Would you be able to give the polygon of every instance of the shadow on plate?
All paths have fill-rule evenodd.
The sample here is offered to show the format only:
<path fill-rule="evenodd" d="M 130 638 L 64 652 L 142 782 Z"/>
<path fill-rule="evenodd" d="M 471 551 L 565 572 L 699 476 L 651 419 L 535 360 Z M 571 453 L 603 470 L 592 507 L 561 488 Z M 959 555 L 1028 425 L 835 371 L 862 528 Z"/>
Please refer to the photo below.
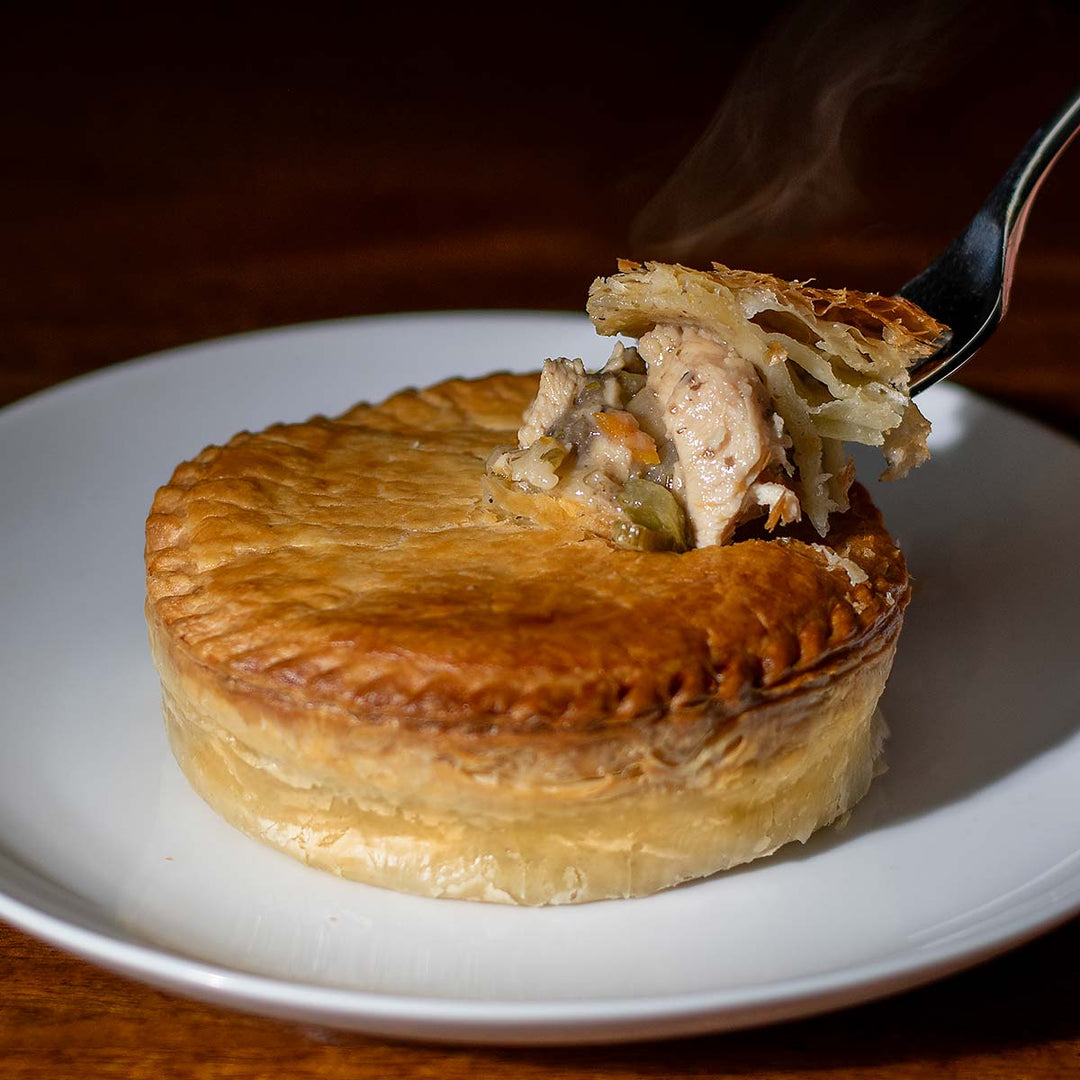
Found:
<path fill-rule="evenodd" d="M 1070 551 L 1080 530 L 1080 508 L 1072 497 L 1080 470 L 1080 446 L 1008 413 L 953 391 L 938 422 L 944 428 L 932 460 L 899 484 L 871 484 L 872 492 L 907 557 L 915 585 L 894 668 L 882 705 L 891 733 L 886 747 L 887 773 L 877 781 L 843 828 L 822 830 L 805 845 L 791 844 L 768 862 L 807 858 L 863 834 L 886 828 L 971 796 L 1066 742 L 1080 730 L 1077 614 L 1080 610 L 1080 571 Z M 859 454 L 859 476 L 872 476 L 880 461 Z"/>

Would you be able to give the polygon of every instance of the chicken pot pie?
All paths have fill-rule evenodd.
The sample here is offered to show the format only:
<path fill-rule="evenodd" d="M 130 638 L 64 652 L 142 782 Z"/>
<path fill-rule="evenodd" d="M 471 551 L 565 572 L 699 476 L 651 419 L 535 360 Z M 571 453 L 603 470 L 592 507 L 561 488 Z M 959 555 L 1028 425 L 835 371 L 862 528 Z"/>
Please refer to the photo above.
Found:
<path fill-rule="evenodd" d="M 638 336 L 597 379 L 571 368 L 572 393 L 550 394 L 546 373 L 449 381 L 326 418 L 241 434 L 181 465 L 156 496 L 146 527 L 147 617 L 172 751 L 196 791 L 237 828 L 308 863 L 351 879 L 425 895 L 540 905 L 639 896 L 765 855 L 841 817 L 865 792 L 879 764 L 884 728 L 877 710 L 910 593 L 904 561 L 868 497 L 830 443 L 856 434 L 883 445 L 895 471 L 923 456 L 926 438 L 905 397 L 905 371 L 943 329 L 903 301 L 805 288 L 757 275 L 624 265 L 619 276 L 594 284 L 588 308 L 601 331 Z M 710 489 L 708 448 L 721 458 L 722 493 Z"/>

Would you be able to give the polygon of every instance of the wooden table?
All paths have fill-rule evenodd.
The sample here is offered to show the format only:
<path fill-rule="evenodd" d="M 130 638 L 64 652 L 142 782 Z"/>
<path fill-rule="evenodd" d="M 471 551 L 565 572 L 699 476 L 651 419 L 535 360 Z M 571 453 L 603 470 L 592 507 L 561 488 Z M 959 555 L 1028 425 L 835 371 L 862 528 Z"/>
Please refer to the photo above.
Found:
<path fill-rule="evenodd" d="M 8 22 L 1 98 L 0 405 L 108 363 L 169 346 L 252 328 L 352 314 L 437 308 L 581 308 L 588 282 L 621 255 L 654 255 L 663 237 L 633 233 L 635 217 L 674 170 L 723 97 L 738 60 L 763 37 L 755 16 L 721 11 L 701 23 L 643 27 L 609 8 L 589 19 L 534 15 L 532 25 L 460 24 L 458 11 L 439 17 L 233 15 L 202 23 L 183 13 L 93 20 L 58 8 Z M 446 1049 L 315 1031 L 190 1003 L 110 975 L 0 926 L 0 1076 L 477 1076 L 1057 1077 L 1080 1074 L 1080 1014 L 1074 977 L 1080 965 L 1080 922 L 1073 921 L 1017 951 L 939 984 L 837 1014 L 757 1031 L 643 1046 L 542 1050 Z M 903 89 L 869 89 L 851 105 L 840 138 L 854 186 L 843 199 L 835 159 L 824 171 L 831 207 L 803 199 L 795 211 L 756 218 L 752 233 L 731 232 L 674 253 L 888 291 L 916 271 L 960 228 L 1027 135 L 1075 82 L 1080 16 L 1065 2 L 965 8 L 921 37 L 914 15 L 903 23 L 916 42 Z M 1080 434 L 1080 148 L 1074 148 L 1045 187 L 1030 225 L 1009 320 L 960 380 L 1074 435 Z M 813 56 L 794 56 L 781 28 L 766 43 L 770 80 L 786 91 L 784 141 L 767 140 L 746 175 L 774 175 L 813 114 L 809 64 L 851 73 L 874 45 L 865 18 L 811 40 Z M 704 196 L 731 210 L 731 188 Z M 725 136 L 717 160 L 740 163 Z M 902 34 L 883 16 L 895 56 Z"/>

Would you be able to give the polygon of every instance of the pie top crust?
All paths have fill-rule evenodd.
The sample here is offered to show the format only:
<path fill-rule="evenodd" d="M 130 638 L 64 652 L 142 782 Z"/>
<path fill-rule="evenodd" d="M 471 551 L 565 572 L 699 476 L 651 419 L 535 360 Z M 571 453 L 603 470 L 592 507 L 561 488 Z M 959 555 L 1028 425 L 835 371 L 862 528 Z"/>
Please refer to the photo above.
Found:
<path fill-rule="evenodd" d="M 949 329 L 916 305 L 900 296 L 861 292 L 845 288 L 821 288 L 806 282 L 788 281 L 767 273 L 733 269 L 714 262 L 710 271 L 701 271 L 675 264 L 651 263 L 642 264 L 620 259 L 617 274 L 593 282 L 586 307 L 599 333 L 611 335 L 621 333 L 637 337 L 662 321 L 713 329 L 718 319 L 731 327 L 747 317 L 747 311 L 784 310 L 842 355 L 852 356 L 853 346 L 864 354 L 864 364 L 891 372 L 908 368 L 914 360 L 933 353 Z"/>
<path fill-rule="evenodd" d="M 536 375 L 501 374 L 401 392 L 378 406 L 358 405 L 338 418 L 275 425 L 258 434 L 243 433 L 181 465 L 156 496 L 146 527 L 149 626 L 177 663 L 202 673 L 230 693 L 262 697 L 285 725 L 317 717 L 321 726 L 392 725 L 396 730 L 503 741 L 542 734 L 555 743 L 607 734 L 650 717 L 707 709 L 713 717 L 735 714 L 764 699 L 790 693 L 840 666 L 902 612 L 909 590 L 904 562 L 864 490 L 854 487 L 849 512 L 834 515 L 824 541 L 809 529 L 676 554 L 619 550 L 570 521 L 550 526 L 506 519 L 493 512 L 482 490 L 485 461 L 494 447 L 512 441 L 523 411 L 537 391 Z"/>

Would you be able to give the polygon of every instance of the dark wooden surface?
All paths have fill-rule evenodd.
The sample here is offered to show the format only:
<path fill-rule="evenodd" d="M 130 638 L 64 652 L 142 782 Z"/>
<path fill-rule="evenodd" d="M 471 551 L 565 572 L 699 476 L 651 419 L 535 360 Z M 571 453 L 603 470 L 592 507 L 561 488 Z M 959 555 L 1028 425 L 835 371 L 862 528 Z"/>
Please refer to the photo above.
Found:
<path fill-rule="evenodd" d="M 1080 78 L 1080 18 L 1071 3 L 953 5 L 944 21 L 912 30 L 915 58 L 887 86 L 867 87 L 843 116 L 836 159 L 824 172 L 835 205 L 805 200 L 681 251 L 644 231 L 639 214 L 708 124 L 745 56 L 763 48 L 785 112 L 752 161 L 724 138 L 717 153 L 757 182 L 783 168 L 785 146 L 803 136 L 814 113 L 814 81 L 856 70 L 875 45 L 861 25 L 841 34 L 819 3 L 810 13 L 827 31 L 813 52 L 784 63 L 786 7 L 771 28 L 733 10 L 670 13 L 645 25 L 610 7 L 588 18 L 536 12 L 521 21 L 468 22 L 462 12 L 373 19 L 370 13 L 254 12 L 207 19 L 185 13 L 92 17 L 61 7 L 7 21 L 0 81 L 0 405 L 101 366 L 169 346 L 249 329 L 345 315 L 435 308 L 581 308 L 589 281 L 621 255 L 677 254 L 871 289 L 893 289 L 933 257 L 961 227 L 1026 137 Z M 837 1014 L 763 1030 L 638 1047 L 528 1050 L 446 1049 L 302 1029 L 187 1002 L 108 974 L 0 926 L 0 1076 L 476 1076 L 1056 1077 L 1080 1074 L 1080 1022 L 1074 973 L 1080 966 L 1080 925 L 1075 921 L 1004 957 L 933 986 Z M 1008 321 L 960 380 L 1074 435 L 1080 434 L 1080 147 L 1075 147 L 1047 183 L 1032 216 Z M 733 187 L 700 194 L 731 210 Z M 805 9 L 793 24 L 807 40 Z M 936 6 L 913 4 L 911 21 Z"/>

